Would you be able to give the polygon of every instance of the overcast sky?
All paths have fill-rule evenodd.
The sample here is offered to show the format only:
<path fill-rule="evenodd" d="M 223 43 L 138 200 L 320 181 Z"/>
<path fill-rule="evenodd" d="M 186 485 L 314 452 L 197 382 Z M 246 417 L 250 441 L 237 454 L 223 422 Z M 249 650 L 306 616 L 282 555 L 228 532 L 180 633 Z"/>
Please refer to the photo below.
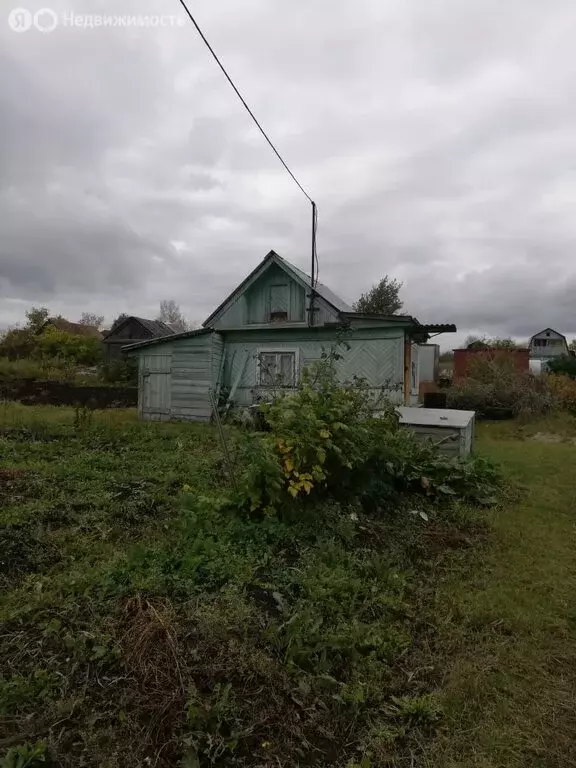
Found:
<path fill-rule="evenodd" d="M 576 53 L 576 1 L 566 0 L 190 0 L 198 21 L 277 146 L 319 207 L 320 279 L 350 303 L 386 273 L 403 280 L 405 309 L 423 322 L 456 322 L 460 334 L 442 339 L 447 347 L 470 332 L 524 338 L 546 326 L 576 336 Z M 310 206 L 259 135 L 189 22 L 162 28 L 81 28 L 60 24 L 51 32 L 11 31 L 7 16 L 16 3 L 0 1 L 0 327 L 20 321 L 29 304 L 44 305 L 74 321 L 85 310 L 103 313 L 110 322 L 120 311 L 154 317 L 160 298 L 174 298 L 189 318 L 200 322 L 272 248 L 309 272 Z M 177 0 L 22 0 L 32 13 L 47 5 L 58 13 L 84 14 L 162 14 L 185 20 Z"/>

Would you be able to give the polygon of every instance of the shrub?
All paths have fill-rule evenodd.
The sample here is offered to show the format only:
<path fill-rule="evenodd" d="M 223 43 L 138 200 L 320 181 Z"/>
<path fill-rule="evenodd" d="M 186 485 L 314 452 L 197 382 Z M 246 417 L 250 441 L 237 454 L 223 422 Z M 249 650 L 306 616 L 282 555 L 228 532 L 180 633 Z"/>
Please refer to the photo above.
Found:
<path fill-rule="evenodd" d="M 46 752 L 46 748 L 45 743 L 41 742 L 36 744 L 26 744 L 10 748 L 0 763 L 1 768 L 40 768 L 41 765 L 45 768 L 47 759 Z"/>
<path fill-rule="evenodd" d="M 375 394 L 361 380 L 344 387 L 336 381 L 333 356 L 327 354 L 314 369 L 305 373 L 298 391 L 288 394 L 281 394 L 270 404 L 260 406 L 268 431 L 245 436 L 240 447 L 240 461 L 245 468 L 240 477 L 240 505 L 265 514 L 279 514 L 288 518 L 295 512 L 300 515 L 307 504 L 330 498 L 347 504 L 359 500 L 373 508 L 399 499 L 403 494 L 416 492 L 433 501 L 448 494 L 470 499 L 478 495 L 484 498 L 493 495 L 488 487 L 494 479 L 478 482 L 474 472 L 475 462 L 448 462 L 435 447 L 424 444 L 408 431 L 400 427 L 395 405 Z M 453 472 L 458 478 L 458 488 L 449 485 Z M 469 472 L 461 473 L 461 466 L 469 466 Z"/>
<path fill-rule="evenodd" d="M 476 411 L 479 418 L 497 418 L 501 416 L 532 416 L 546 413 L 554 407 L 555 399 L 548 388 L 546 378 L 516 371 L 513 361 L 505 357 L 491 359 L 484 358 L 473 361 L 470 367 L 469 375 L 465 382 L 450 389 L 447 395 L 447 403 L 450 408 Z"/>
<path fill-rule="evenodd" d="M 554 374 L 564 375 L 572 379 L 576 379 L 576 357 L 572 356 L 563 356 L 551 359 L 547 364 L 548 370 Z"/>
<path fill-rule="evenodd" d="M 576 380 L 568 375 L 551 373 L 546 378 L 547 383 L 549 390 L 556 399 L 560 408 L 570 412 L 576 414 Z"/>
<path fill-rule="evenodd" d="M 34 353 L 39 359 L 57 359 L 81 365 L 96 365 L 102 360 L 102 345 L 99 338 L 72 334 L 49 326 L 38 336 Z"/>
<path fill-rule="evenodd" d="M 7 380 L 19 380 L 23 379 L 40 380 L 70 381 L 77 378 L 76 367 L 58 359 L 53 360 L 49 359 L 40 360 L 32 359 L 19 359 L 11 360 L 5 357 L 0 359 L 0 379 Z"/>
<path fill-rule="evenodd" d="M 98 364 L 102 357 L 102 346 L 99 338 L 73 334 L 48 326 L 42 333 L 37 334 L 28 329 L 14 329 L 7 332 L 0 341 L 0 358 L 5 358 L 10 361 L 18 361 L 31 360 L 63 366 L 67 364 L 86 365 L 90 366 Z"/>
<path fill-rule="evenodd" d="M 30 329 L 17 329 L 8 330 L 0 340 L 0 357 L 4 357 L 10 360 L 15 360 L 30 357 L 35 347 L 36 342 L 36 338 Z"/>
<path fill-rule="evenodd" d="M 137 385 L 138 381 L 138 362 L 135 358 L 131 358 L 124 360 L 119 360 L 104 364 L 101 369 L 101 376 L 103 381 L 107 383 L 125 383 Z"/>

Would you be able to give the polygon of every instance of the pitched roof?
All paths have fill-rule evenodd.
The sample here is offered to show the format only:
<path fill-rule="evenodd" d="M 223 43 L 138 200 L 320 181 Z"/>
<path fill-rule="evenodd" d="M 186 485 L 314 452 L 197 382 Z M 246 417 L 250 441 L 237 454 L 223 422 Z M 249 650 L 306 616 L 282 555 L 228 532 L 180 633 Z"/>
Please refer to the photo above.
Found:
<path fill-rule="evenodd" d="M 305 273 L 272 250 L 271 250 L 257 266 L 212 313 L 203 323 L 204 327 L 208 327 L 227 305 L 243 292 L 245 288 L 264 272 L 270 264 L 275 263 L 306 288 L 311 289 L 311 278 Z M 314 289 L 316 294 L 339 312 L 352 312 L 352 308 L 323 284 L 317 283 Z"/>
<path fill-rule="evenodd" d="M 131 343 L 122 347 L 122 351 L 129 351 L 148 346 L 157 344 L 164 343 L 183 338 L 189 338 L 209 333 L 215 333 L 214 329 L 210 328 L 203 328 L 194 330 L 171 334 L 169 337 L 164 336 L 143 341 Z"/>
<path fill-rule="evenodd" d="M 536 337 L 549 331 L 550 331 L 556 334 L 562 338 L 566 341 L 567 341 L 566 336 L 555 330 L 551 328 L 546 328 L 530 337 L 530 341 Z"/>
<path fill-rule="evenodd" d="M 158 337 L 173 334 L 174 332 L 173 328 L 166 323 L 160 320 L 154 320 L 138 317 L 134 317 L 134 319 L 140 322 L 145 328 Z"/>
<path fill-rule="evenodd" d="M 49 318 L 43 323 L 38 332 L 41 333 L 44 328 L 50 326 L 67 333 L 89 337 L 97 338 L 101 338 L 101 333 L 96 327 L 69 321 L 63 318 L 57 317 Z"/>
<path fill-rule="evenodd" d="M 145 329 L 151 333 L 153 338 L 163 337 L 175 333 L 174 329 L 162 321 L 158 320 L 154 320 L 133 316 L 126 317 L 114 327 L 107 331 L 104 335 L 104 340 L 108 339 L 111 335 L 115 333 L 128 322 L 134 320 L 141 324 Z"/>
<path fill-rule="evenodd" d="M 315 288 L 315 292 L 336 309 L 341 312 L 352 312 L 353 308 L 349 305 L 341 298 L 331 291 L 328 287 L 317 281 Z M 277 258 L 282 264 L 286 268 L 291 271 L 303 282 L 309 287 L 311 287 L 311 280 L 310 276 L 277 254 L 275 254 Z"/>

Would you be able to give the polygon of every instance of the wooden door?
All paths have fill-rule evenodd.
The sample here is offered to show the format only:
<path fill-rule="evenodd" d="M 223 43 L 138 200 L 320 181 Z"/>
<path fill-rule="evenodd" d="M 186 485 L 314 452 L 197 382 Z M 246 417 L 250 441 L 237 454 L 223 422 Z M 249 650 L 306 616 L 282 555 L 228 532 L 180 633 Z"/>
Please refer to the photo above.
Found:
<path fill-rule="evenodd" d="M 169 420 L 171 412 L 171 354 L 161 355 L 143 355 L 141 360 L 140 393 L 140 412 L 143 419 L 152 420 Z"/>

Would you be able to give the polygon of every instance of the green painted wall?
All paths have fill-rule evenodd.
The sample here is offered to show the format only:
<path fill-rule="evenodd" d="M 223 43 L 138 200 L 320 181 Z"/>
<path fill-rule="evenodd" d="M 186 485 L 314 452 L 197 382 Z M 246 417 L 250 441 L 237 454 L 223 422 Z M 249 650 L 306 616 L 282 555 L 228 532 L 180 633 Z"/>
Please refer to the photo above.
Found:
<path fill-rule="evenodd" d="M 228 389 L 237 384 L 233 399 L 240 405 L 249 405 L 266 395 L 266 389 L 260 386 L 258 379 L 258 351 L 296 350 L 300 371 L 321 357 L 323 349 L 329 350 L 336 340 L 335 329 L 306 329 L 265 330 L 254 332 L 229 332 L 225 334 L 226 353 L 224 369 L 224 380 Z M 356 330 L 344 336 L 349 349 L 342 345 L 337 348 L 342 358 L 337 364 L 339 378 L 343 381 L 350 380 L 355 376 L 365 378 L 373 388 L 387 387 L 392 398 L 401 403 L 404 368 L 404 329 L 369 328 Z"/>
<path fill-rule="evenodd" d="M 309 290 L 295 280 L 284 269 L 273 263 L 269 268 L 246 289 L 227 309 L 222 315 L 213 321 L 213 327 L 220 330 L 262 327 L 277 327 L 277 323 L 271 323 L 270 311 L 287 311 L 286 325 L 300 325 L 305 328 L 308 323 L 306 307 L 309 300 Z M 314 324 L 320 326 L 338 321 L 337 313 L 320 297 L 315 298 Z"/>
<path fill-rule="evenodd" d="M 170 420 L 171 406 L 171 369 L 172 347 L 170 343 L 143 348 L 139 355 L 139 389 L 138 406 L 140 417 L 149 420 Z"/>
<path fill-rule="evenodd" d="M 305 289 L 288 276 L 286 272 L 276 265 L 272 265 L 246 292 L 244 297 L 247 307 L 247 324 L 269 324 L 271 311 L 287 311 L 287 322 L 296 323 L 302 323 L 306 322 L 305 307 Z"/>
<path fill-rule="evenodd" d="M 286 328 L 272 327 L 260 329 L 206 333 L 153 344 L 134 352 L 139 355 L 140 373 L 139 407 L 142 418 L 157 420 L 209 420 L 211 413 L 210 391 L 217 393 L 221 386 L 233 391 L 233 400 L 243 407 L 269 397 L 269 391 L 259 383 L 258 352 L 295 351 L 299 372 L 320 358 L 324 350 L 329 351 L 336 342 L 337 334 L 335 328 Z M 368 328 L 355 328 L 342 336 L 345 342 L 336 348 L 342 359 L 336 363 L 340 381 L 349 381 L 355 376 L 364 377 L 374 389 L 387 388 L 390 398 L 402 403 L 404 368 L 404 329 L 396 327 L 386 328 Z"/>
<path fill-rule="evenodd" d="M 224 343 L 220 335 L 215 333 L 177 339 L 164 343 L 159 343 L 143 348 L 138 352 L 140 373 L 139 408 L 141 417 L 150 420 L 208 420 L 212 409 L 208 392 L 217 390 L 217 379 L 220 372 Z"/>

